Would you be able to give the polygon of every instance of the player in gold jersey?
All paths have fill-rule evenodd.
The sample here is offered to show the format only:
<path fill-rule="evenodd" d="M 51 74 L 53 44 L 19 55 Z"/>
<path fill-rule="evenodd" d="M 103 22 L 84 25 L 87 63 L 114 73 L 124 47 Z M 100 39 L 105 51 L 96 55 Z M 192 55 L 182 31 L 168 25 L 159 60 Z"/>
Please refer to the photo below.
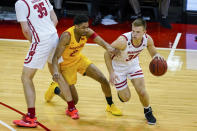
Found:
<path fill-rule="evenodd" d="M 71 27 L 62 33 L 59 43 L 54 56 L 52 64 L 54 69 L 53 78 L 54 81 L 58 82 L 58 84 L 54 82 L 51 85 L 45 94 L 45 100 L 49 102 L 55 94 L 57 94 L 65 100 L 68 101 L 63 97 L 63 93 L 66 94 L 66 92 L 63 87 L 64 87 L 64 85 L 68 83 L 70 87 L 70 89 L 72 96 L 72 101 L 68 102 L 68 109 L 66 110 L 66 114 L 70 116 L 74 119 L 78 119 L 79 117 L 78 112 L 75 107 L 78 101 L 78 96 L 77 91 L 75 87 L 75 85 L 77 81 L 77 72 L 85 76 L 88 76 L 99 82 L 105 95 L 107 103 L 108 103 L 107 106 L 106 111 L 110 112 L 114 115 L 122 115 L 121 111 L 115 106 L 112 100 L 112 96 L 110 86 L 108 81 L 103 74 L 87 57 L 82 54 L 81 53 L 81 49 L 82 50 L 86 43 L 88 38 L 90 38 L 99 45 L 106 49 L 107 51 L 111 53 L 115 52 L 113 48 L 98 35 L 91 29 L 89 27 L 88 21 L 88 17 L 83 15 L 79 15 L 74 18 L 74 26 Z M 63 62 L 58 65 L 58 59 L 62 56 L 63 58 Z"/>

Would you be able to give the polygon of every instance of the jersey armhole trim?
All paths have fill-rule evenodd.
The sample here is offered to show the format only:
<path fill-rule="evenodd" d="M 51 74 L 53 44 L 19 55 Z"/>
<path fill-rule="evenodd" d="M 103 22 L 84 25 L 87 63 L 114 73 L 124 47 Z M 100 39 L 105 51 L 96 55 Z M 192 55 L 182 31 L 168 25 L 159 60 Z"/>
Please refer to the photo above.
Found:
<path fill-rule="evenodd" d="M 30 14 L 30 8 L 28 4 L 25 0 L 21 0 L 27 5 L 28 9 L 28 14 L 27 18 L 29 18 Z"/>
<path fill-rule="evenodd" d="M 128 40 L 128 38 L 124 35 L 120 35 L 123 36 L 126 40 L 127 42 Z"/>

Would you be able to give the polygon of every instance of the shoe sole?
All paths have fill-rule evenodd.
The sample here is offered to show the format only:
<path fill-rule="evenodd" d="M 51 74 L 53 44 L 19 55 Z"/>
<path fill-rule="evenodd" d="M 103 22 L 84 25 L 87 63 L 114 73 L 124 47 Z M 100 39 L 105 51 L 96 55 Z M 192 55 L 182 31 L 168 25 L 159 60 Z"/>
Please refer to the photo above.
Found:
<path fill-rule="evenodd" d="M 67 113 L 65 114 L 75 120 L 81 118 L 78 116 L 77 118 L 73 118 L 68 114 Z"/>
<path fill-rule="evenodd" d="M 157 123 L 154 123 L 148 122 L 149 125 L 155 125 Z"/>
<path fill-rule="evenodd" d="M 23 127 L 30 128 L 36 128 L 38 126 L 32 126 L 34 127 L 28 126 L 24 126 L 15 124 L 19 127 Z"/>
<path fill-rule="evenodd" d="M 155 125 L 156 123 L 157 122 L 153 123 L 147 121 L 148 124 L 151 125 Z M 147 119 L 145 115 L 146 121 Z"/>
<path fill-rule="evenodd" d="M 110 111 L 106 110 L 106 112 L 108 112 L 112 114 L 113 115 L 118 116 L 122 116 L 122 114 L 114 114 Z"/>
<path fill-rule="evenodd" d="M 19 127 L 23 127 L 32 128 L 36 128 L 37 126 L 38 125 L 34 126 L 26 126 L 18 124 L 14 122 L 12 123 Z"/>

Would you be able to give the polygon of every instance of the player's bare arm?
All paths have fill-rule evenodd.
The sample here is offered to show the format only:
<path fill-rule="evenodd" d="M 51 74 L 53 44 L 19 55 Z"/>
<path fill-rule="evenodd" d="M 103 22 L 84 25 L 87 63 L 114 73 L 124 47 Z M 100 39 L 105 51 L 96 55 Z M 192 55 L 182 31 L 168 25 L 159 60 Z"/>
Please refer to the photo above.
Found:
<path fill-rule="evenodd" d="M 54 72 L 53 77 L 53 78 L 56 82 L 58 78 L 59 80 L 59 71 L 58 60 L 62 55 L 66 47 L 69 45 L 70 41 L 71 37 L 70 39 L 70 34 L 68 32 L 64 32 L 61 36 L 59 42 L 59 43 L 57 47 L 54 55 L 52 60 L 52 64 Z"/>
<path fill-rule="evenodd" d="M 53 9 L 51 12 L 50 10 L 50 17 L 55 27 L 57 26 L 58 22 L 57 16 L 56 15 Z"/>
<path fill-rule="evenodd" d="M 32 40 L 32 35 L 29 27 L 27 22 L 26 21 L 24 22 L 20 22 L 21 27 L 22 29 L 23 35 L 24 35 L 26 39 L 30 41 L 31 44 Z"/>
<path fill-rule="evenodd" d="M 113 85 L 115 84 L 115 80 L 118 79 L 118 75 L 117 77 L 114 73 L 114 70 L 112 66 L 112 59 L 114 56 L 114 54 L 112 54 L 112 55 L 107 52 L 105 52 L 104 56 L 106 65 L 109 73 L 109 82 Z M 126 43 L 127 43 L 126 39 L 122 36 L 119 37 L 110 45 L 119 51 L 120 50 L 124 50 L 126 47 Z"/>
<path fill-rule="evenodd" d="M 148 35 L 147 34 L 148 39 L 147 48 L 149 52 L 149 54 L 150 54 L 152 58 L 158 57 L 159 59 L 163 59 L 162 55 L 161 57 L 159 53 L 158 54 L 154 45 L 153 39 Z"/>
<path fill-rule="evenodd" d="M 118 75 L 117 77 L 114 73 L 114 70 L 112 66 L 112 59 L 110 54 L 106 51 L 104 54 L 104 57 L 105 61 L 109 74 L 109 81 L 113 86 L 115 84 L 115 80 L 118 79 Z"/>
<path fill-rule="evenodd" d="M 120 36 L 110 45 L 116 49 L 121 50 L 125 50 L 125 49 L 127 45 L 127 41 L 125 37 L 124 36 Z"/>
<path fill-rule="evenodd" d="M 96 35 L 96 31 L 95 33 L 92 29 L 89 28 L 87 33 L 87 37 L 89 38 L 93 38 L 93 41 L 104 48 L 105 49 L 109 52 L 113 54 L 115 54 L 116 53 L 114 49 L 115 48 L 113 48 L 104 40 L 97 34 Z"/>

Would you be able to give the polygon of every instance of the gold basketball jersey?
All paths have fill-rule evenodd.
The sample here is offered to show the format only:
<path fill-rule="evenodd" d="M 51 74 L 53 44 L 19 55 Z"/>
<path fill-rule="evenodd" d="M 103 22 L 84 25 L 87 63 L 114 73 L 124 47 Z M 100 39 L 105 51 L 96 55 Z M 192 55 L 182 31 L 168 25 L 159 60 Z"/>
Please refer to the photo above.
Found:
<path fill-rule="evenodd" d="M 64 51 L 62 56 L 64 61 L 60 64 L 60 65 L 65 67 L 66 65 L 66 67 L 71 66 L 77 63 L 80 59 L 81 54 L 81 50 L 82 50 L 84 46 L 87 41 L 87 37 L 85 36 L 81 36 L 81 37 L 79 42 L 76 41 L 74 31 L 75 26 L 73 26 L 71 27 L 64 32 L 68 32 L 70 33 L 70 37 L 71 37 L 69 45 L 68 45 Z"/>

